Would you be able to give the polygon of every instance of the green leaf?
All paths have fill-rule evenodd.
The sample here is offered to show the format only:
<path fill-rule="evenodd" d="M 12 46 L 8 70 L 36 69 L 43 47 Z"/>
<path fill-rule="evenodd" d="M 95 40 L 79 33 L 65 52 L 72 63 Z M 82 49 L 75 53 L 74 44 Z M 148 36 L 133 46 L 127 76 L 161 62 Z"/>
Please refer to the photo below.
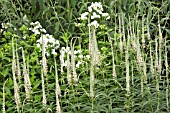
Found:
<path fill-rule="evenodd" d="M 170 29 L 164 29 L 166 30 L 169 35 L 170 33 Z"/>
<path fill-rule="evenodd" d="M 33 88 L 34 90 L 37 89 L 40 84 L 41 84 L 41 80 L 36 80 L 33 84 Z"/>

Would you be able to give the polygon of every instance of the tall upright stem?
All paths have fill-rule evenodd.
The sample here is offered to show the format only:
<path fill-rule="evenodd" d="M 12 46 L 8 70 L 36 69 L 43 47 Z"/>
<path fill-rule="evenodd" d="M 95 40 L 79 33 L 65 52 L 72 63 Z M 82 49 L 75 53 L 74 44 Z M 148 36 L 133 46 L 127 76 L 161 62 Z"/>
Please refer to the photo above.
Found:
<path fill-rule="evenodd" d="M 17 107 L 17 112 L 20 113 L 20 101 L 19 88 L 17 83 L 15 74 L 16 70 L 16 63 L 15 54 L 14 41 L 14 37 L 12 37 L 12 52 L 13 56 L 12 65 L 12 72 L 13 76 L 14 88 L 14 96 Z"/>
<path fill-rule="evenodd" d="M 54 57 L 55 71 L 55 75 L 56 89 L 55 91 L 56 95 L 56 113 L 61 113 L 61 110 L 59 100 L 59 95 L 61 95 L 61 92 L 60 87 L 58 81 L 58 73 L 56 61 L 55 55 Z"/>
<path fill-rule="evenodd" d="M 44 39 L 42 34 L 42 65 L 41 72 L 42 86 L 43 99 L 42 102 L 44 106 L 46 106 L 47 100 L 46 101 L 45 89 L 44 76 L 48 75 L 47 74 L 47 68 L 46 63 L 45 50 Z"/>

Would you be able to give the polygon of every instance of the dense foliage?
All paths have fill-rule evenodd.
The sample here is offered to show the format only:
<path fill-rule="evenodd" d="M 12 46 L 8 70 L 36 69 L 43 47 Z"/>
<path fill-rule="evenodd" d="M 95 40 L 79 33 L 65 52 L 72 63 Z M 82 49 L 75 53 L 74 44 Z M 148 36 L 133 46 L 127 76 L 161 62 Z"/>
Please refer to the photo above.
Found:
<path fill-rule="evenodd" d="M 139 112 L 146 113 L 166 113 L 170 112 L 170 70 L 169 66 L 170 62 L 170 0 L 81 0 L 83 1 L 75 0 L 0 0 L 0 21 L 1 25 L 0 32 L 0 107 L 3 113 L 9 113 L 13 112 L 26 113 L 60 112 L 67 113 L 115 113 L 124 112 L 135 113 Z M 91 10 L 89 8 L 92 2 L 102 4 L 103 9 Z M 90 22 L 96 19 L 97 25 L 93 26 Z M 86 19 L 81 17 L 83 14 L 90 17 Z M 96 15 L 91 19 L 93 10 Z M 102 14 L 97 11 L 103 10 Z"/>

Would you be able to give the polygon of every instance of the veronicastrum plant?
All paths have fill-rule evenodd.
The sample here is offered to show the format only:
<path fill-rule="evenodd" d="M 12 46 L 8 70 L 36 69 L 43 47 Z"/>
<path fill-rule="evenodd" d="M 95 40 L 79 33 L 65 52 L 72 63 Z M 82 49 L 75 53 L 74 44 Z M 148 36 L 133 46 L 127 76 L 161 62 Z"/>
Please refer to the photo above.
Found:
<path fill-rule="evenodd" d="M 32 89 L 30 80 L 28 60 L 28 59 L 29 58 L 24 55 L 29 53 L 28 52 L 32 54 L 32 56 L 37 55 L 35 59 L 35 61 L 36 59 L 38 64 L 42 64 L 42 68 L 39 68 L 43 71 L 41 72 L 42 86 L 42 97 L 43 97 L 42 101 L 44 108 L 47 105 L 46 88 L 45 88 L 48 81 L 47 80 L 45 84 L 45 78 L 47 78 L 48 73 L 47 62 L 47 58 L 45 57 L 49 57 L 51 55 L 55 56 L 54 57 L 54 62 L 56 62 L 56 58 L 57 54 L 56 50 L 59 48 L 60 44 L 58 40 L 54 39 L 52 35 L 47 34 L 45 29 L 43 28 L 37 20 L 35 23 L 31 22 L 30 24 L 30 28 L 29 29 L 26 25 L 22 25 L 19 29 L 21 31 L 22 35 L 23 36 L 20 36 L 14 33 L 8 32 L 13 26 L 12 24 L 6 23 L 2 23 L 2 28 L 5 30 L 0 32 L 4 32 L 4 35 L 8 33 L 9 34 L 10 33 L 9 37 L 10 36 L 12 36 L 12 46 L 13 60 L 12 67 L 14 86 L 15 97 L 15 101 L 17 106 L 17 112 L 21 112 L 23 110 L 23 106 L 21 104 L 22 102 L 20 98 L 19 90 L 20 90 L 19 86 L 22 82 L 21 83 L 22 78 L 21 74 L 23 70 L 24 82 L 24 83 L 26 94 L 26 99 L 24 100 L 32 101 L 33 97 L 32 96 Z M 58 96 L 61 95 L 60 88 L 58 81 L 57 67 L 55 64 L 55 68 L 56 90 L 56 110 L 60 112 L 61 112 L 60 107 L 59 100 Z M 20 68 L 21 63 L 19 59 L 20 59 L 19 53 L 17 53 L 21 50 L 23 62 L 23 69 Z M 40 52 L 42 52 L 42 60 L 38 58 L 41 57 Z M 33 50 L 34 51 L 28 49 L 27 51 L 27 48 L 32 48 Z M 20 42 L 20 45 L 17 45 L 18 42 Z M 33 43 L 33 46 L 29 46 L 32 45 Z M 23 104 L 25 103 L 24 101 Z M 22 110 L 21 109 L 22 106 Z"/>
<path fill-rule="evenodd" d="M 47 61 L 46 56 L 48 56 L 53 55 L 55 66 L 55 83 L 56 81 L 55 85 L 56 89 L 55 88 L 56 98 L 56 112 L 61 113 L 60 103 L 59 101 L 59 97 L 61 94 L 60 88 L 58 80 L 58 69 L 56 63 L 57 63 L 56 60 L 57 52 L 55 51 L 59 48 L 60 44 L 59 41 L 55 39 L 52 35 L 47 34 L 45 29 L 43 29 L 39 22 L 34 22 L 36 23 L 31 23 L 29 24 L 33 26 L 33 28 L 28 29 L 35 33 L 36 34 L 41 34 L 40 39 L 39 39 L 35 42 L 37 42 L 37 47 L 41 49 L 39 50 L 42 51 L 42 58 L 41 62 L 42 66 L 42 76 L 41 74 L 42 82 L 42 88 L 43 96 L 43 100 L 42 102 L 45 107 L 47 103 L 47 101 L 45 92 L 45 88 L 44 77 L 48 76 L 47 75 Z M 46 85 L 48 82 L 49 81 L 46 81 Z"/>
<path fill-rule="evenodd" d="M 98 47 L 97 39 L 96 36 L 96 32 L 98 28 L 105 27 L 105 25 L 101 24 L 101 21 L 104 20 L 109 20 L 110 18 L 109 14 L 103 12 L 104 10 L 102 4 L 99 2 L 92 2 L 88 8 L 87 7 L 87 12 L 82 13 L 79 19 L 83 23 L 75 23 L 76 26 L 81 27 L 88 26 L 89 40 L 89 48 L 90 62 L 90 95 L 92 99 L 92 108 L 93 110 L 94 94 L 95 96 L 94 91 L 95 75 L 94 71 L 97 64 L 99 64 L 100 57 L 100 53 Z"/>

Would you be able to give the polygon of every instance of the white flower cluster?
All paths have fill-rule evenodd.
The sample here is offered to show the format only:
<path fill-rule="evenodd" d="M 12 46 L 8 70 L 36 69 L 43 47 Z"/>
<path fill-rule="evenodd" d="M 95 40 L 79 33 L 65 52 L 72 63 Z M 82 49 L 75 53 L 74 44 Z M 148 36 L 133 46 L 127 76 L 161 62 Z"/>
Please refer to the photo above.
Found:
<path fill-rule="evenodd" d="M 101 3 L 99 2 L 92 3 L 94 2 L 92 2 L 90 6 L 88 8 L 88 12 L 86 12 L 82 13 L 80 19 L 83 20 L 87 20 L 89 17 L 91 21 L 92 22 L 87 25 L 90 26 L 94 26 L 96 28 L 100 27 L 99 26 L 99 24 L 97 20 L 95 19 L 99 19 L 103 17 L 104 18 L 107 20 L 111 19 L 110 18 L 109 14 L 107 13 L 103 13 L 103 8 Z M 80 23 L 76 24 L 80 26 Z"/>
<path fill-rule="evenodd" d="M 99 23 L 95 20 L 93 21 L 89 24 L 87 25 L 90 26 L 95 26 L 93 27 L 97 28 L 99 27 Z"/>
<path fill-rule="evenodd" d="M 89 7 L 88 6 L 88 11 L 91 12 L 93 11 L 93 9 L 99 13 L 102 13 L 103 9 L 102 4 L 99 2 L 97 2 L 93 3 L 93 1 Z"/>
<path fill-rule="evenodd" d="M 5 29 L 6 29 L 12 26 L 12 24 L 8 23 L 1 23 L 2 28 Z"/>
<path fill-rule="evenodd" d="M 45 33 L 46 33 L 46 30 L 43 28 L 42 27 L 38 21 L 34 22 L 36 23 L 31 22 L 30 25 L 34 27 L 33 28 L 29 28 L 29 30 L 31 30 L 34 34 L 38 35 L 36 34 Z"/>
<path fill-rule="evenodd" d="M 87 17 L 89 14 L 89 12 L 84 12 L 86 13 L 82 13 L 81 16 L 81 20 L 85 20 L 89 18 Z"/>
<path fill-rule="evenodd" d="M 68 65 L 67 61 L 68 60 L 64 58 L 66 58 L 66 54 L 69 54 L 67 55 L 71 56 L 71 51 L 70 47 L 62 47 L 60 51 L 60 58 L 61 64 L 63 67 L 67 67 L 67 63 Z M 79 68 L 82 63 L 83 65 L 83 58 L 87 60 L 88 59 L 91 57 L 88 55 L 84 56 L 82 55 L 82 51 L 80 50 L 74 50 L 73 54 L 74 52 L 74 57 L 76 61 L 76 67 Z"/>
<path fill-rule="evenodd" d="M 60 60 L 62 67 L 66 67 L 67 65 L 67 59 L 66 61 L 64 60 L 65 54 L 65 53 L 70 54 L 71 54 L 70 47 L 65 47 L 67 48 L 63 47 L 62 47 L 60 51 Z"/>
<path fill-rule="evenodd" d="M 48 50 L 52 49 L 51 50 L 51 54 L 56 55 L 58 54 L 54 51 L 59 48 L 60 44 L 58 40 L 54 39 L 52 35 L 46 34 L 42 34 L 40 38 L 40 39 L 37 40 L 38 44 L 37 43 L 37 47 L 41 47 L 42 43 L 44 44 L 46 50 Z M 46 51 L 47 56 L 49 56 L 49 55 L 48 51 Z"/>
<path fill-rule="evenodd" d="M 28 29 L 31 30 L 34 34 L 38 35 L 36 34 L 40 34 L 41 35 L 39 39 L 37 41 L 37 47 L 39 47 L 41 52 L 41 48 L 42 43 L 44 44 L 45 48 L 46 55 L 48 56 L 50 55 L 49 52 L 51 49 L 51 54 L 56 55 L 57 55 L 56 51 L 55 50 L 59 48 L 60 44 L 58 40 L 54 39 L 52 35 L 46 34 L 46 30 L 44 28 L 43 29 L 41 25 L 37 20 L 35 23 L 31 22 L 30 25 L 34 27 Z"/>
<path fill-rule="evenodd" d="M 13 24 L 6 22 L 8 23 L 1 23 L 2 30 L 1 28 L 0 31 L 0 32 L 4 32 L 3 31 L 9 28 L 13 27 L 15 31 L 17 30 L 13 25 Z M 5 31 L 5 32 L 6 32 L 7 31 Z"/>

